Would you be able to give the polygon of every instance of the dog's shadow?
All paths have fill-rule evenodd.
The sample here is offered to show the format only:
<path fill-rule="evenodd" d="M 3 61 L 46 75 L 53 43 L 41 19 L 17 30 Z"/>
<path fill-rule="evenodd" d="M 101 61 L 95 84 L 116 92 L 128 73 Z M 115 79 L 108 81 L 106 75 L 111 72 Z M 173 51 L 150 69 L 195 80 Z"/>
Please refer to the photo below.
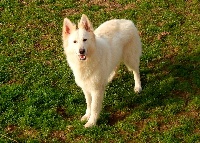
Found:
<path fill-rule="evenodd" d="M 173 59 L 165 58 L 146 63 L 142 63 L 141 73 L 141 79 L 143 90 L 140 94 L 135 94 L 133 89 L 134 87 L 134 80 L 132 73 L 128 72 L 124 66 L 120 67 L 119 75 L 108 85 L 105 96 L 103 112 L 100 119 L 99 124 L 107 122 L 108 125 L 112 126 L 125 119 L 132 114 L 136 108 L 144 111 L 142 112 L 147 112 L 149 109 L 166 106 L 172 102 L 176 102 L 179 98 L 184 101 L 186 107 L 189 99 L 188 93 L 200 92 L 200 62 L 199 64 L 200 58 L 200 51 L 195 53 L 186 55 L 180 55 L 176 57 L 173 57 Z M 172 101 L 171 102 L 170 98 L 177 99 Z M 170 100 L 170 102 L 166 102 L 166 100 Z M 147 116 L 143 118 L 147 118 Z"/>

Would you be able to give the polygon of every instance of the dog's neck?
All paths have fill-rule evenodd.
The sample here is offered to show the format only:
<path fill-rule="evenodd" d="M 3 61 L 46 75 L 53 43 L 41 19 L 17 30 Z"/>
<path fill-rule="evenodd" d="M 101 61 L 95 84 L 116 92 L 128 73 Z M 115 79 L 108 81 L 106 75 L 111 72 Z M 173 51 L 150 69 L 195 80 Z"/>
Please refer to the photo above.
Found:
<path fill-rule="evenodd" d="M 88 58 L 84 61 L 80 61 L 80 59 L 77 64 L 74 68 L 72 68 L 75 78 L 76 83 L 81 87 L 85 84 L 87 80 L 91 80 L 91 76 L 93 78 L 95 77 L 93 76 L 92 75 L 99 71 L 97 70 L 100 68 L 96 68 L 99 66 L 100 62 L 100 57 L 99 59 L 97 55 L 96 57 L 97 52 L 94 52 L 90 57 L 86 57 Z"/>

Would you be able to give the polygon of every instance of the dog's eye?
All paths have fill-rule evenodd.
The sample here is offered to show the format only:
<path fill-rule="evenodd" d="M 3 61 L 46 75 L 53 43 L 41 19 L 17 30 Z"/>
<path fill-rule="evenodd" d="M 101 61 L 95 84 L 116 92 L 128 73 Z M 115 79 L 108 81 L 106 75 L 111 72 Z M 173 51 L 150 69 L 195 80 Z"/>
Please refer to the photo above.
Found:
<path fill-rule="evenodd" d="M 75 40 L 72 42 L 77 43 L 77 41 Z"/>
<path fill-rule="evenodd" d="M 83 39 L 84 42 L 88 40 L 87 39 Z"/>

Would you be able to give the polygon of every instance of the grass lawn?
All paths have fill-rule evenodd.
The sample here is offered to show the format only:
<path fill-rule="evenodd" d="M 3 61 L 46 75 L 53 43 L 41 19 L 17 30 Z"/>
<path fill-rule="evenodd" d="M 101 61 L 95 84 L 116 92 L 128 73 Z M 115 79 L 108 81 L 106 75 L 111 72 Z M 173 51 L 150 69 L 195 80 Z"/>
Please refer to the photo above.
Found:
<path fill-rule="evenodd" d="M 0 142 L 76 142 L 83 142 L 116 143 L 120 142 L 125 143 L 130 142 L 141 143 L 146 142 L 177 143 L 181 142 L 190 143 L 195 143 L 200 142 L 200 4 L 198 0 L 182 1 L 184 0 L 168 0 L 170 1 L 158 0 L 153 1 L 147 0 L 125 0 L 107 1 L 99 0 L 98 2 L 90 1 L 62 0 L 64 1 L 48 0 L 1 0 L 0 5 Z M 85 113 L 86 105 L 84 96 L 80 88 L 75 84 L 73 75 L 67 64 L 63 52 L 61 36 L 63 19 L 67 17 L 76 23 L 80 18 L 83 13 L 89 16 L 95 28 L 106 20 L 117 18 L 131 19 L 135 24 L 141 35 L 143 46 L 143 54 L 140 67 L 143 91 L 139 96 L 133 92 L 134 83 L 132 74 L 128 72 L 125 66 L 121 65 L 118 76 L 107 87 L 101 115 L 97 126 L 86 130 L 83 126 L 85 124 L 80 121 L 81 116 Z"/>

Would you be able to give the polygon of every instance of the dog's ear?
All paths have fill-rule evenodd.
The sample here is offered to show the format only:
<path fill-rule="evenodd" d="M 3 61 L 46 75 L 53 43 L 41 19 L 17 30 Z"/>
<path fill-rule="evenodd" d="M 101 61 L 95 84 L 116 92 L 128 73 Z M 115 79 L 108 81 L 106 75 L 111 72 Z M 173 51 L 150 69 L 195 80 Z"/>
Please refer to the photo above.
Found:
<path fill-rule="evenodd" d="M 62 28 L 63 31 L 62 32 L 63 40 L 67 38 L 75 29 L 76 31 L 76 25 L 71 22 L 68 18 L 65 18 L 63 24 L 63 30 Z"/>
<path fill-rule="evenodd" d="M 80 21 L 78 25 L 78 28 L 83 28 L 87 31 L 89 31 L 87 32 L 93 31 L 93 27 L 90 21 L 87 16 L 83 14 Z"/>

